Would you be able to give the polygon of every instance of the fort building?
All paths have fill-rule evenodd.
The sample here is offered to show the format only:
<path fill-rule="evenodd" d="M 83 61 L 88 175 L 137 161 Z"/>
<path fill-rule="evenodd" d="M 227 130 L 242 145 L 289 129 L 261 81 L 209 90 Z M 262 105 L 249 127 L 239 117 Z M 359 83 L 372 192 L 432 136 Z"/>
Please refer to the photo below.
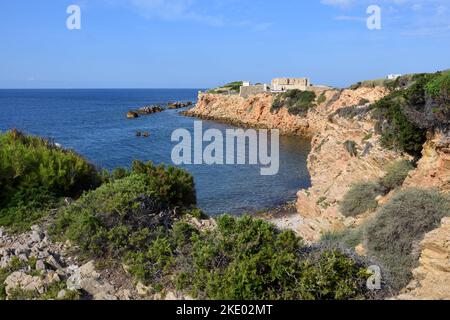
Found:
<path fill-rule="evenodd" d="M 293 90 L 295 89 L 305 91 L 311 86 L 311 83 L 309 78 L 276 78 L 272 80 L 271 87 L 272 92 L 284 92 L 289 90 Z"/>
<path fill-rule="evenodd" d="M 249 96 L 266 92 L 270 92 L 270 90 L 269 86 L 265 84 L 261 84 L 253 85 L 248 84 L 240 87 L 240 96 L 244 98 L 248 98 Z"/>

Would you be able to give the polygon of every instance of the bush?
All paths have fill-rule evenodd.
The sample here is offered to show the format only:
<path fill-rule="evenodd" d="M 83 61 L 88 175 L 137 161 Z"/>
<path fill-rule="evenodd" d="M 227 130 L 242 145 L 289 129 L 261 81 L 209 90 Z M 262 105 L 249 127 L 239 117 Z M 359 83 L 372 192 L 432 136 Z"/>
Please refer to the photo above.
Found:
<path fill-rule="evenodd" d="M 379 211 L 375 219 L 367 228 L 368 249 L 371 254 L 376 256 L 390 272 L 394 277 L 396 289 L 400 289 L 406 286 L 411 278 L 411 270 L 418 265 L 419 252 L 414 249 L 418 243 L 422 240 L 425 234 L 435 229 L 440 225 L 441 219 L 450 214 L 450 201 L 448 197 L 441 195 L 438 191 L 418 189 L 408 189 L 398 193 L 383 207 Z"/>
<path fill-rule="evenodd" d="M 336 116 L 336 115 L 343 118 L 348 119 L 360 118 L 364 116 L 368 113 L 369 109 L 368 107 L 363 107 L 351 106 L 349 107 L 343 107 L 335 111 L 331 116 L 332 117 Z"/>
<path fill-rule="evenodd" d="M 325 91 L 324 93 L 323 91 L 317 99 L 317 104 L 321 104 L 327 101 L 326 100 Z"/>
<path fill-rule="evenodd" d="M 290 114 L 295 115 L 302 116 L 306 116 L 309 110 L 316 107 L 316 105 L 314 102 L 316 99 L 316 93 L 309 91 L 296 90 L 290 90 L 285 93 L 279 94 L 274 100 L 271 110 L 273 112 L 278 110 L 284 107 L 288 110 Z"/>
<path fill-rule="evenodd" d="M 292 231 L 279 232 L 271 224 L 245 216 L 241 218 L 223 216 L 218 219 L 218 229 L 195 236 L 192 241 L 192 261 L 188 261 L 179 277 L 180 288 L 188 289 L 196 298 L 241 300 L 294 299 L 353 299 L 365 297 L 365 282 L 368 277 L 363 266 L 336 249 L 330 249 L 319 252 L 315 249 L 306 249 Z"/>
<path fill-rule="evenodd" d="M 385 97 L 373 105 L 376 111 L 373 115 L 383 124 L 378 126 L 381 131 L 381 143 L 383 147 L 400 151 L 406 152 L 416 157 L 420 157 L 423 146 L 426 140 L 426 130 L 420 128 L 409 120 L 405 113 L 401 100 L 394 100 Z"/>
<path fill-rule="evenodd" d="M 0 135 L 0 207 L 4 208 L 0 212 L 0 223 L 9 226 L 16 224 L 24 224 L 24 219 L 31 223 L 37 218 L 44 215 L 44 211 L 53 205 L 59 197 L 77 197 L 85 190 L 93 189 L 100 185 L 101 178 L 96 168 L 79 155 L 72 151 L 59 148 L 49 141 L 41 138 L 28 136 L 16 130 L 13 130 Z M 29 216 L 25 215 L 27 211 L 31 212 Z M 17 217 L 14 211 L 18 212 Z"/>
<path fill-rule="evenodd" d="M 75 242 L 84 250 L 96 256 L 118 256 L 125 252 L 132 250 L 138 250 L 141 245 L 147 243 L 161 235 L 156 228 L 161 226 L 170 227 L 175 217 L 195 204 L 195 191 L 192 178 L 189 174 L 179 169 L 169 168 L 165 170 L 163 166 L 155 167 L 150 163 L 146 164 L 135 162 L 130 175 L 122 179 L 107 183 L 95 190 L 85 194 L 76 202 L 58 214 L 53 232 L 57 234 L 63 234 L 68 238 Z"/>
<path fill-rule="evenodd" d="M 384 188 L 386 193 L 387 193 L 396 188 L 401 186 L 407 177 L 410 171 L 414 169 L 414 164 L 410 161 L 404 160 L 400 160 L 395 162 L 388 166 L 386 175 L 380 180 L 380 185 Z"/>
<path fill-rule="evenodd" d="M 426 131 L 431 130 L 448 125 L 450 117 L 450 98 L 449 94 L 450 89 L 449 82 L 449 73 L 438 73 L 432 74 L 423 74 L 409 75 L 403 78 L 396 80 L 396 88 L 390 94 L 371 106 L 373 111 L 372 116 L 380 123 L 376 126 L 382 136 L 381 141 L 384 147 L 408 153 L 418 158 L 421 156 L 421 151 L 426 139 Z"/>
<path fill-rule="evenodd" d="M 144 174 L 148 177 L 147 181 L 150 185 L 149 186 L 153 191 L 151 196 L 154 196 L 156 201 L 166 206 L 177 206 L 184 207 L 196 204 L 196 194 L 194 180 L 192 176 L 187 171 L 171 166 L 166 168 L 164 165 L 154 166 L 152 162 L 145 164 L 138 161 L 134 161 L 132 167 L 132 173 L 137 174 Z"/>
<path fill-rule="evenodd" d="M 358 154 L 357 147 L 357 143 L 353 141 L 348 140 L 344 142 L 343 145 L 345 149 L 350 155 L 352 157 L 356 157 Z"/>
<path fill-rule="evenodd" d="M 344 197 L 342 201 L 339 206 L 339 208 L 342 214 L 347 217 L 355 217 L 368 211 L 371 211 L 376 209 L 379 203 L 376 201 L 376 197 L 382 194 L 381 188 L 379 184 L 371 182 L 360 182 L 353 185 Z"/>

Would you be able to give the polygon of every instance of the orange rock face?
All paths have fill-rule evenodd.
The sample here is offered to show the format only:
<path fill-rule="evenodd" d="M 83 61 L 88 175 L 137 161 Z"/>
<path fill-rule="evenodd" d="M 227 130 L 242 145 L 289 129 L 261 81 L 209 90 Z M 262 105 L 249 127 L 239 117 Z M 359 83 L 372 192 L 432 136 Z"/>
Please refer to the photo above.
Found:
<path fill-rule="evenodd" d="M 400 295 L 397 299 L 408 300 L 427 300 L 431 299 L 450 300 L 450 218 L 446 218 L 442 220 L 442 224 L 440 228 L 433 231 L 426 235 L 420 246 L 422 250 L 419 267 L 413 271 L 414 279 L 406 289 L 404 294 Z"/>

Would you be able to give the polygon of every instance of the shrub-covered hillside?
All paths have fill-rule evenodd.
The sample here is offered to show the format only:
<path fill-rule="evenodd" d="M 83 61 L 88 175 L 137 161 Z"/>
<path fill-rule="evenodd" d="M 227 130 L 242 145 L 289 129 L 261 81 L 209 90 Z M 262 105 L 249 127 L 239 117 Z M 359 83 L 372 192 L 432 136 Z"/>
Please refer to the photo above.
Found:
<path fill-rule="evenodd" d="M 427 131 L 437 128 L 448 128 L 450 121 L 450 72 L 442 72 L 431 74 L 419 74 L 400 77 L 391 84 L 392 93 L 379 101 L 372 106 L 373 114 L 373 118 L 378 121 L 377 130 L 382 136 L 382 144 L 386 147 L 409 153 L 415 157 L 419 157 L 426 138 Z"/>
<path fill-rule="evenodd" d="M 55 207 L 61 197 L 79 197 L 83 191 L 98 187 L 101 182 L 101 176 L 93 165 L 87 162 L 84 158 L 72 151 L 59 148 L 51 141 L 36 137 L 28 136 L 16 130 L 0 134 L 0 224 L 11 226 L 18 228 L 25 227 L 42 216 L 46 215 L 50 208 Z"/>
<path fill-rule="evenodd" d="M 232 93 L 238 93 L 240 92 L 240 88 L 243 84 L 243 81 L 233 81 L 235 82 L 231 82 L 220 87 L 215 88 L 208 91 L 207 92 L 207 93 L 216 94 L 220 94 L 227 93 L 225 94 Z"/>
<path fill-rule="evenodd" d="M 309 91 L 296 90 L 290 90 L 284 93 L 278 94 L 274 99 L 272 106 L 271 111 L 274 112 L 284 107 L 288 110 L 290 114 L 295 115 L 302 116 L 306 116 L 309 110 L 316 107 L 316 93 Z M 323 96 L 321 95 L 318 100 L 318 104 L 323 102 Z"/>
<path fill-rule="evenodd" d="M 369 275 L 367 269 L 371 262 L 359 258 L 350 251 L 333 246 L 308 246 L 291 231 L 280 231 L 272 224 L 246 216 L 238 218 L 225 215 L 209 222 L 210 228 L 199 228 L 195 218 L 205 218 L 197 207 L 194 180 L 185 170 L 135 161 L 130 169 L 119 168 L 110 173 L 99 174 L 94 167 L 72 152 L 57 148 L 50 142 L 14 131 L 1 135 L 2 149 L 1 181 L 2 185 L 2 207 L 0 225 L 13 230 L 20 230 L 45 218 L 45 225 L 50 225 L 51 240 L 69 241 L 74 245 L 72 254 L 97 261 L 99 266 L 103 265 L 121 272 L 126 269 L 136 282 L 140 281 L 154 292 L 177 290 L 194 298 L 213 299 L 366 299 L 382 297 L 386 291 L 374 292 L 368 290 L 366 284 Z M 6 291 L 3 281 L 19 268 L 8 266 L 0 270 L 0 299 L 5 298 Z M 47 296 L 37 292 L 20 292 L 20 296 L 41 299 L 54 296 L 55 291 L 63 289 L 63 284 L 57 284 Z M 75 201 L 63 203 L 57 200 L 63 196 L 71 196 Z M 31 275 L 37 277 L 42 273 L 32 268 Z M 32 267 L 37 268 L 37 262 L 30 261 Z"/>

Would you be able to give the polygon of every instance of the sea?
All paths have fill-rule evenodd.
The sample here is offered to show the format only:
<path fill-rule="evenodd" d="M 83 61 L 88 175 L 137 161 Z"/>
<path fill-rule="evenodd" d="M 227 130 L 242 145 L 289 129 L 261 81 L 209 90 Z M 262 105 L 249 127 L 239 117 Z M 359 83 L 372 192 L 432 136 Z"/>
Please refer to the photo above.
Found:
<path fill-rule="evenodd" d="M 186 129 L 193 133 L 195 121 L 200 120 L 181 115 L 179 110 L 167 110 L 163 112 L 130 120 L 126 118 L 127 111 L 149 105 L 165 105 L 169 102 L 184 101 L 196 102 L 199 89 L 84 89 L 30 90 L 0 90 L 0 131 L 5 131 L 15 128 L 27 133 L 51 139 L 65 148 L 73 149 L 98 167 L 110 170 L 116 167 L 129 167 L 133 160 L 150 161 L 172 165 L 172 149 L 179 143 L 171 141 L 172 133 L 178 129 Z M 192 174 L 196 185 L 198 206 L 208 214 L 213 216 L 226 213 L 236 215 L 255 212 L 276 207 L 295 200 L 298 190 L 308 188 L 311 183 L 307 168 L 307 157 L 310 150 L 310 141 L 296 136 L 280 136 L 280 166 L 278 174 L 271 176 L 262 176 L 259 165 L 186 165 L 181 166 Z M 203 129 L 217 129 L 225 134 L 225 129 L 236 129 L 232 126 L 214 121 L 202 121 Z M 147 138 L 135 136 L 137 131 L 147 131 L 151 135 Z"/>

